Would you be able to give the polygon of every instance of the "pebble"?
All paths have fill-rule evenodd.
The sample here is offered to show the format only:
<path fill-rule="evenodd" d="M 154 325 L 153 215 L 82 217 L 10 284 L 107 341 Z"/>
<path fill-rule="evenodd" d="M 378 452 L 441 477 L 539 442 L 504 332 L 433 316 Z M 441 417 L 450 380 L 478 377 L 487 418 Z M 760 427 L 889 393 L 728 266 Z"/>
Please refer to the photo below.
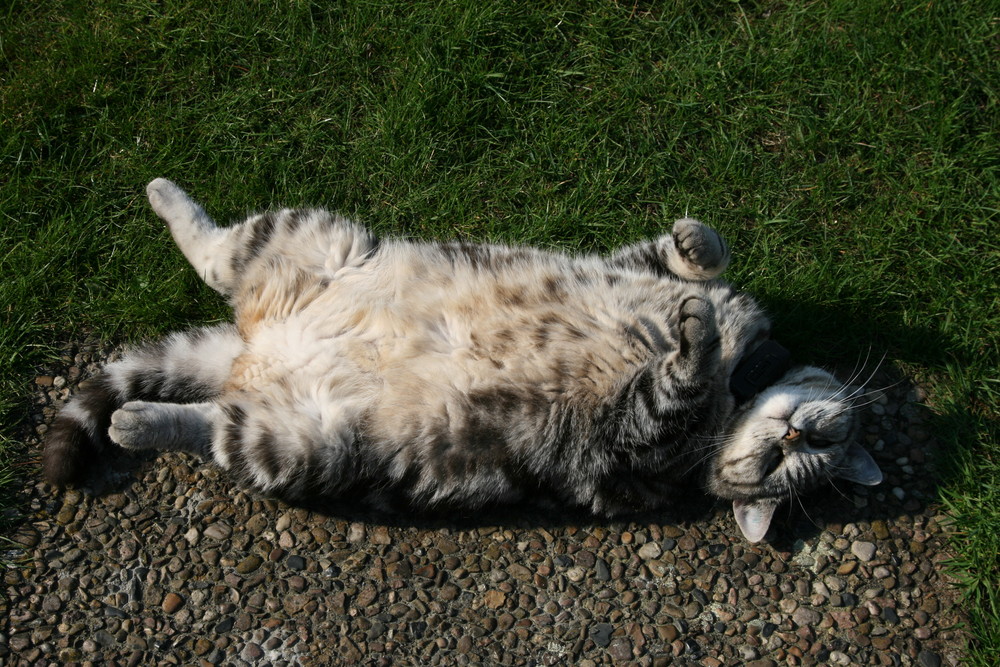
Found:
<path fill-rule="evenodd" d="M 258 569 L 263 561 L 261 557 L 256 555 L 249 555 L 238 563 L 235 568 L 236 572 L 242 574 L 248 574 Z"/>
<path fill-rule="evenodd" d="M 755 665 L 874 664 L 896 651 L 904 664 L 937 667 L 962 661 L 961 606 L 939 568 L 948 543 L 941 527 L 946 518 L 913 501 L 934 496 L 934 485 L 904 468 L 923 465 L 938 444 L 929 430 L 904 408 L 908 389 L 887 378 L 881 415 L 862 410 L 865 437 L 892 484 L 870 489 L 848 485 L 802 498 L 802 509 L 786 507 L 776 514 L 771 543 L 747 544 L 721 504 L 693 516 L 650 513 L 614 521 L 533 509 L 426 520 L 397 515 L 388 524 L 356 509 L 343 512 L 299 508 L 235 488 L 220 471 L 184 455 L 166 454 L 128 468 L 124 457 L 110 461 L 103 493 L 89 488 L 58 494 L 27 476 L 23 481 L 26 520 L 10 534 L 23 555 L 23 566 L 2 571 L 6 624 L 0 631 L 0 664 L 184 664 L 520 664 Z M 31 425 L 45 426 L 55 412 L 47 388 L 37 385 L 38 411 Z M 43 376 L 67 378 L 68 390 L 85 374 L 52 367 Z M 81 369 L 91 362 L 70 356 Z"/>
<path fill-rule="evenodd" d="M 600 647 L 607 647 L 610 643 L 611 639 L 611 635 L 614 629 L 610 624 L 604 623 L 599 623 L 592 626 L 589 634 L 591 639 Z"/>
<path fill-rule="evenodd" d="M 873 560 L 876 550 L 876 545 L 870 542 L 864 541 L 857 541 L 851 544 L 851 551 L 860 561 L 867 562 Z"/>
<path fill-rule="evenodd" d="M 924 650 L 919 652 L 918 657 L 918 661 L 921 667 L 940 667 L 941 661 L 940 656 L 930 651 Z"/>
<path fill-rule="evenodd" d="M 220 521 L 212 524 L 205 528 L 203 534 L 206 537 L 217 541 L 221 541 L 229 538 L 232 533 L 231 527 L 225 523 Z"/>
<path fill-rule="evenodd" d="M 648 542 L 638 549 L 638 554 L 642 559 L 647 560 L 658 558 L 663 553 L 660 545 L 654 542 Z"/>
<path fill-rule="evenodd" d="M 171 592 L 164 597 L 162 605 L 163 611 L 171 614 L 177 611 L 184 603 L 184 599 L 179 594 Z"/>

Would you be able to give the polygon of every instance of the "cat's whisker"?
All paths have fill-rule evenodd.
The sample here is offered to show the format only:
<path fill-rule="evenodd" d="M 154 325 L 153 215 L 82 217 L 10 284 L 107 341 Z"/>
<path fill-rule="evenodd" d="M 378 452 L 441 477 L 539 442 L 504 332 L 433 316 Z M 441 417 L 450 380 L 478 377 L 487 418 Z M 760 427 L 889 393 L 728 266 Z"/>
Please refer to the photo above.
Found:
<path fill-rule="evenodd" d="M 882 356 L 864 382 L 856 384 L 856 380 L 863 371 L 859 371 L 857 375 L 848 380 L 843 386 L 841 392 L 838 392 L 838 397 L 852 400 L 869 392 L 867 387 L 881 368 L 887 357 L 887 352 L 884 352 Z M 853 384 L 856 388 L 847 395 L 842 395 L 842 392 L 850 388 Z M 865 363 L 867 365 L 867 355 Z"/>
<path fill-rule="evenodd" d="M 846 406 L 848 410 L 857 410 L 880 401 L 884 392 L 903 384 L 904 380 L 899 380 L 888 385 L 874 389 L 868 390 L 854 398 L 841 400 L 841 404 Z"/>
<path fill-rule="evenodd" d="M 823 526 L 810 515 L 803 502 L 801 496 L 793 486 L 790 490 L 790 499 L 796 502 L 808 521 L 815 527 L 821 529 Z"/>
<path fill-rule="evenodd" d="M 872 347 L 869 345 L 865 353 L 864 361 L 859 360 L 855 362 L 855 364 L 843 385 L 845 387 L 849 387 L 855 384 L 857 379 L 864 371 L 868 364 L 872 351 Z"/>

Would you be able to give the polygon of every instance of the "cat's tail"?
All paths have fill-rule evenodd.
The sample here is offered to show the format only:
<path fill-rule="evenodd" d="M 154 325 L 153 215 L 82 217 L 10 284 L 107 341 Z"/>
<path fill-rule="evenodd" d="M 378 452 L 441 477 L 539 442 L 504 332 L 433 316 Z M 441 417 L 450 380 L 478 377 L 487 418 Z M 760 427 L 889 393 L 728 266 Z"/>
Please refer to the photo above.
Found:
<path fill-rule="evenodd" d="M 112 413 L 125 403 L 133 400 L 187 402 L 206 400 L 219 394 L 229 376 L 233 360 L 243 351 L 243 342 L 232 325 L 222 325 L 173 334 L 162 341 L 144 346 L 128 353 L 120 360 L 107 365 L 99 375 L 81 384 L 77 395 L 62 410 L 47 433 L 42 456 L 44 478 L 49 482 L 60 487 L 81 482 L 98 457 L 113 446 L 108 436 Z"/>

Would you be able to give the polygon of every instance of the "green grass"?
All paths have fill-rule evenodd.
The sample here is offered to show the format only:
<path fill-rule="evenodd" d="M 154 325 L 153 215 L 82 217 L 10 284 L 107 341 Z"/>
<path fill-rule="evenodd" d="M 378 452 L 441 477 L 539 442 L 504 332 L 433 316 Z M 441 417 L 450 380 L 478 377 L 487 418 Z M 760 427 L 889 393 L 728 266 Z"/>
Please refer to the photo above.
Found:
<path fill-rule="evenodd" d="M 986 665 L 1000 649 L 998 361 L 1000 330 L 997 51 L 1000 23 L 984 2 L 662 2 L 491 3 L 487 2 L 328 3 L 286 0 L 264 3 L 53 0 L 45 3 L 10 2 L 0 30 L 0 314 L 0 463 L 13 481 L 28 474 L 17 438 L 32 378 L 58 341 L 92 331 L 109 340 L 128 340 L 226 315 L 222 304 L 190 271 L 144 203 L 143 185 L 157 175 L 176 179 L 222 221 L 274 203 L 324 205 L 357 216 L 381 234 L 497 240 L 601 251 L 657 233 L 686 212 L 720 227 L 738 253 L 729 278 L 760 296 L 775 312 L 779 333 L 804 359 L 847 364 L 883 351 L 929 385 L 940 437 L 949 453 L 940 500 L 955 520 L 955 570 L 967 595 L 976 640 L 969 660 Z"/>

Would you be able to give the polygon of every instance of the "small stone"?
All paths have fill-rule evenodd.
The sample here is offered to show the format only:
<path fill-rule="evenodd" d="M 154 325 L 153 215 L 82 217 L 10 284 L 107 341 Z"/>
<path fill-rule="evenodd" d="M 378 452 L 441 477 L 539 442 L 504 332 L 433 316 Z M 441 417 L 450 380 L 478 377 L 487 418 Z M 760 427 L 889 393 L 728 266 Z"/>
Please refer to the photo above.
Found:
<path fill-rule="evenodd" d="M 29 633 L 23 633 L 21 634 L 13 635 L 9 640 L 8 647 L 18 653 L 22 652 L 31 645 L 31 639 Z"/>
<path fill-rule="evenodd" d="M 492 609 L 496 609 L 502 606 L 506 600 L 506 595 L 502 591 L 496 590 L 490 590 L 485 593 L 484 598 L 484 605 Z"/>
<path fill-rule="evenodd" d="M 858 565 L 857 561 L 845 561 L 838 566 L 837 571 L 837 575 L 848 575 L 854 572 Z"/>
<path fill-rule="evenodd" d="M 366 529 L 363 523 L 351 523 L 347 532 L 347 541 L 350 543 L 358 543 L 364 541 L 366 534 Z"/>
<path fill-rule="evenodd" d="M 192 546 L 196 546 L 200 538 L 200 533 L 196 527 L 191 527 L 184 535 L 184 539 Z"/>
<path fill-rule="evenodd" d="M 811 627 L 819 624 L 822 619 L 821 614 L 809 608 L 799 606 L 792 614 L 792 621 L 801 627 Z"/>
<path fill-rule="evenodd" d="M 258 660 L 264 656 L 264 652 L 260 645 L 253 642 L 248 642 L 241 653 L 241 657 L 245 660 L 250 661 L 254 661 Z"/>
<path fill-rule="evenodd" d="M 611 642 L 608 651 L 609 656 L 614 660 L 616 664 L 621 664 L 632 659 L 632 643 L 628 638 L 622 637 L 618 637 Z"/>
<path fill-rule="evenodd" d="M 446 584 L 440 588 L 438 592 L 438 600 L 449 601 L 454 600 L 460 593 L 460 589 L 453 584 Z"/>
<path fill-rule="evenodd" d="M 23 525 L 13 534 L 12 541 L 26 548 L 33 548 L 37 546 L 41 539 L 40 533 L 33 526 L 27 525 Z"/>
<path fill-rule="evenodd" d="M 641 546 L 638 551 L 638 555 L 644 560 L 648 560 L 657 558 L 662 554 L 662 550 L 659 544 L 655 542 L 648 542 Z"/>
<path fill-rule="evenodd" d="M 371 531 L 369 540 L 372 544 L 381 545 L 387 545 L 391 544 L 391 538 L 389 534 L 387 526 L 378 526 Z"/>
<path fill-rule="evenodd" d="M 612 634 L 614 630 L 612 625 L 605 623 L 599 623 L 592 626 L 589 631 L 590 638 L 600 647 L 607 647 L 610 643 Z"/>
<path fill-rule="evenodd" d="M 216 522 L 206 527 L 203 533 L 204 537 L 219 541 L 227 539 L 232 533 L 232 529 L 225 523 L 220 521 L 221 522 Z"/>
<path fill-rule="evenodd" d="M 867 562 L 873 559 L 876 551 L 876 547 L 873 543 L 865 541 L 857 541 L 851 544 L 851 552 L 860 560 L 864 562 Z"/>
<path fill-rule="evenodd" d="M 940 657 L 937 654 L 927 650 L 923 650 L 919 652 L 917 659 L 921 667 L 940 667 L 941 661 Z"/>
<path fill-rule="evenodd" d="M 268 525 L 268 519 L 263 514 L 259 513 L 251 517 L 247 522 L 245 526 L 246 531 L 253 535 L 257 535 L 264 531 L 264 530 Z"/>
<path fill-rule="evenodd" d="M 174 613 L 183 605 L 184 599 L 178 594 L 170 591 L 164 598 L 162 605 L 164 612 L 169 613 Z"/>
<path fill-rule="evenodd" d="M 656 631 L 661 640 L 669 644 L 676 640 L 679 636 L 679 631 L 675 625 L 671 624 L 666 624 L 657 626 Z"/>
<path fill-rule="evenodd" d="M 235 569 L 238 574 L 248 574 L 258 569 L 261 565 L 263 561 L 258 555 L 250 555 L 237 564 Z"/>

